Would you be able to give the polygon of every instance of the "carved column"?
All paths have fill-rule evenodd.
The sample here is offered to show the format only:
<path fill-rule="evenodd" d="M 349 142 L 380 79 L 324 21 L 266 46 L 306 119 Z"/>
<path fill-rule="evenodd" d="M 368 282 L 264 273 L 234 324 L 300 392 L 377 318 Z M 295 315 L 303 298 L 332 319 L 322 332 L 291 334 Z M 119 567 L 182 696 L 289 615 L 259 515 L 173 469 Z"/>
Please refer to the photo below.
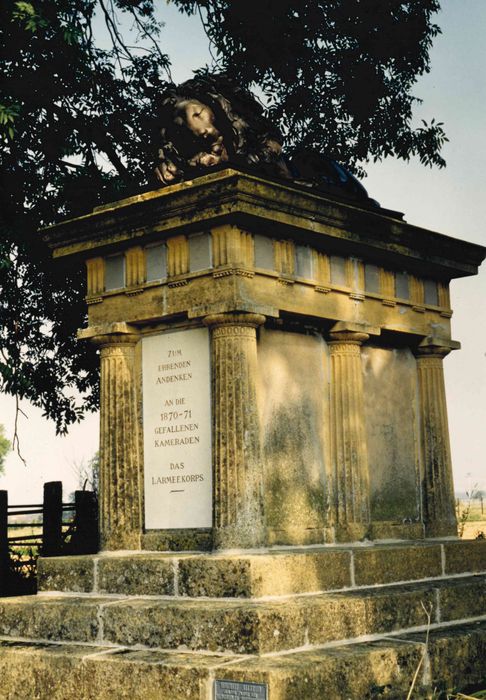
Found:
<path fill-rule="evenodd" d="M 219 548 L 254 547 L 264 543 L 265 535 L 263 504 L 263 472 L 260 456 L 260 443 L 255 384 L 257 367 L 256 328 L 265 322 L 264 315 L 245 313 L 210 315 L 203 320 L 211 330 L 212 343 L 213 399 L 213 451 L 214 473 L 214 546 Z"/>
<path fill-rule="evenodd" d="M 101 547 L 108 550 L 140 548 L 142 525 L 139 438 L 139 425 L 136 400 L 135 347 L 139 337 L 136 333 L 124 332 L 93 336 L 92 341 L 100 347 L 101 370 L 100 375 L 100 472 L 99 499 Z"/>
<path fill-rule="evenodd" d="M 443 358 L 452 350 L 460 346 L 455 341 L 444 341 L 428 338 L 423 341 L 416 351 L 419 385 L 421 450 L 423 470 L 423 509 L 427 536 L 438 536 L 457 535 L 457 527 L 447 413 L 443 366 Z"/>
<path fill-rule="evenodd" d="M 369 334 L 355 324 L 337 323 L 330 334 L 331 397 L 330 404 L 332 489 L 333 517 L 337 541 L 351 541 L 363 538 L 368 530 L 370 517 L 368 460 L 364 420 L 363 382 L 361 360 L 361 344 L 369 339 Z"/>

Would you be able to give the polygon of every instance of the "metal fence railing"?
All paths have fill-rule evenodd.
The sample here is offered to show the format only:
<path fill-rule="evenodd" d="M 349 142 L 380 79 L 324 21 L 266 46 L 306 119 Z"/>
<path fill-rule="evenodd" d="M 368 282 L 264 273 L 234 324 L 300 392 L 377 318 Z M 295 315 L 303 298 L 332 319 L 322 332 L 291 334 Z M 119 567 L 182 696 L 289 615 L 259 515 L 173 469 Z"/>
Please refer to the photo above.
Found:
<path fill-rule="evenodd" d="M 94 553 L 98 551 L 98 523 L 96 494 L 89 491 L 75 491 L 73 503 L 62 503 L 62 482 L 49 482 L 44 485 L 43 503 L 39 504 L 8 505 L 8 492 L 0 490 L 0 595 L 7 595 L 36 592 L 36 565 L 38 556 L 53 556 Z M 24 516 L 31 516 L 26 521 Z"/>

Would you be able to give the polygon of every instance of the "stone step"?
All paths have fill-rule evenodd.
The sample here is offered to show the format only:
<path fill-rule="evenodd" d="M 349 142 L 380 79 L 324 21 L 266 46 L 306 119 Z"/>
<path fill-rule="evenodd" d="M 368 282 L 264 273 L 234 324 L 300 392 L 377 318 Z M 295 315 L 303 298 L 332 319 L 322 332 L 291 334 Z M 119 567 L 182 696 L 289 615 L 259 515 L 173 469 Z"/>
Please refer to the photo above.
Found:
<path fill-rule="evenodd" d="M 125 597 L 44 593 L 36 596 L 0 599 L 0 635 L 25 640 L 72 642 L 179 650 L 205 651 L 219 653 L 258 654 L 279 652 L 370 635 L 387 634 L 422 628 L 428 623 L 428 614 L 432 625 L 486 616 L 486 576 L 478 575 L 425 583 L 401 584 L 313 595 L 297 596 L 263 601 L 145 597 Z"/>
<path fill-rule="evenodd" d="M 316 592 L 426 579 L 432 579 L 468 573 L 486 572 L 486 541 L 464 541 L 422 542 L 381 545 L 369 544 L 350 547 L 333 547 L 275 550 L 257 553 L 213 554 L 113 553 L 75 557 L 41 558 L 39 562 L 39 591 L 53 591 L 131 595 L 177 595 L 191 597 L 254 598 Z"/>
<path fill-rule="evenodd" d="M 426 645 L 424 632 L 345 645 L 310 649 L 290 654 L 245 657 L 210 654 L 133 650 L 90 645 L 26 643 L 15 641 L 0 641 L 0 657 L 1 697 L 10 700 L 164 700 L 213 700 L 215 681 L 252 683 L 267 686 L 267 700 L 382 700 L 404 700 L 416 674 L 413 698 L 438 697 L 440 692 L 467 691 L 486 687 L 486 623 L 476 623 L 457 627 L 447 626 L 431 631 Z"/>

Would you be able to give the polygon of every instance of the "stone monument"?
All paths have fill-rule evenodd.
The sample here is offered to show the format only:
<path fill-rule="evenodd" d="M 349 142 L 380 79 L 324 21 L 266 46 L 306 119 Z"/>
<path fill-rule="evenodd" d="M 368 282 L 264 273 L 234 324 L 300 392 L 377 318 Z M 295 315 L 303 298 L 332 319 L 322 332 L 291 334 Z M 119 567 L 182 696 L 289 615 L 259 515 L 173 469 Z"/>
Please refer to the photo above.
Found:
<path fill-rule="evenodd" d="M 312 700 L 319 698 L 404 698 L 413 682 L 419 698 L 429 687 L 465 689 L 483 680 L 486 643 L 485 607 L 486 541 L 459 541 L 457 537 L 442 360 L 460 344 L 451 339 L 449 281 L 476 273 L 486 249 L 407 224 L 401 214 L 380 207 L 346 170 L 329 158 L 313 154 L 284 157 L 277 132 L 251 106 L 249 95 L 210 78 L 176 87 L 161 99 L 163 122 L 156 174 L 161 188 L 97 208 L 94 212 L 42 232 L 60 263 L 68 257 L 87 267 L 88 326 L 79 332 L 80 342 L 93 342 L 100 348 L 100 507 L 101 551 L 97 555 L 40 559 L 38 596 L 0 601 L 0 665 L 8 698 L 88 698 Z"/>

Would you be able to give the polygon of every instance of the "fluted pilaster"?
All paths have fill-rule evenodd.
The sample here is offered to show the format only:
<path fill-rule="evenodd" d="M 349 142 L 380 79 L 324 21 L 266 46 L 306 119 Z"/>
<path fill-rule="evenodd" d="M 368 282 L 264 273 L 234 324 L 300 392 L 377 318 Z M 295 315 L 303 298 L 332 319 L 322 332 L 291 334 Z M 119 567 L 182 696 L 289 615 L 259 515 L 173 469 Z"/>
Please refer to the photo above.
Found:
<path fill-rule="evenodd" d="M 443 359 L 452 348 L 438 345 L 426 345 L 418 348 L 416 352 L 417 360 L 420 406 L 419 412 L 421 431 L 421 447 L 423 471 L 423 506 L 426 534 L 432 536 L 457 535 L 457 527 L 452 469 L 443 366 Z"/>
<path fill-rule="evenodd" d="M 169 277 L 171 277 L 187 273 L 189 270 L 189 244 L 186 236 L 182 235 L 178 236 L 173 236 L 167 239 L 167 273 Z"/>
<path fill-rule="evenodd" d="M 207 317 L 204 321 L 211 330 L 212 346 L 213 394 L 213 450 L 214 472 L 214 543 L 216 547 L 252 547 L 263 544 L 265 535 L 263 506 L 263 471 L 260 458 L 260 443 L 255 384 L 257 365 L 256 328 L 265 322 L 265 317 L 258 314 L 243 313 L 239 314 L 218 314 Z"/>
<path fill-rule="evenodd" d="M 353 331 L 337 331 L 330 334 L 331 398 L 331 418 L 332 490 L 333 516 L 337 539 L 342 541 L 360 539 L 365 535 L 370 520 L 369 493 L 369 475 L 364 420 L 363 386 L 361 360 L 361 344 L 369 338 L 368 333 Z"/>
<path fill-rule="evenodd" d="M 100 403 L 100 518 L 101 544 L 103 549 L 139 549 L 142 529 L 139 436 L 134 372 L 135 348 L 138 336 L 134 334 L 114 334 L 92 338 L 100 348 L 101 370 Z"/>

